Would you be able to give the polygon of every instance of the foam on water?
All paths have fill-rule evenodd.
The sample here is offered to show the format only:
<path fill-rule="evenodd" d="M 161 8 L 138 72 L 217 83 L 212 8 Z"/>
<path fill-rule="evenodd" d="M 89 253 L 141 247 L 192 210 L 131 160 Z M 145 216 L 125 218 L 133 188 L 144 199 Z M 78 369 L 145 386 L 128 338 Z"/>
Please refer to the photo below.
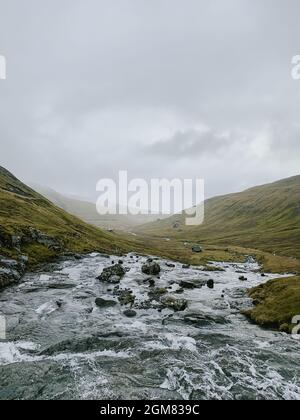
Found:
<path fill-rule="evenodd" d="M 95 303 L 95 297 L 118 300 L 113 293 L 114 285 L 102 283 L 96 279 L 97 275 L 119 257 L 108 258 L 94 253 L 78 261 L 69 260 L 52 267 L 49 272 L 26 275 L 24 283 L 5 290 L 1 296 L 1 312 L 8 317 L 8 341 L 0 342 L 0 376 L 5 375 L 11 381 L 9 388 L 15 390 L 14 398 L 22 398 L 25 384 L 19 381 L 20 375 L 27 385 L 34 371 L 39 383 L 45 383 L 44 394 L 40 395 L 40 386 L 35 392 L 33 384 L 33 397 L 57 398 L 108 399 L 113 398 L 136 399 L 150 397 L 164 399 L 291 399 L 300 399 L 300 374 L 299 357 L 300 343 L 281 333 L 263 330 L 251 324 L 239 312 L 251 303 L 246 295 L 246 289 L 279 276 L 273 275 L 260 276 L 258 264 L 249 259 L 245 264 L 213 263 L 226 271 L 206 272 L 196 267 L 183 271 L 180 264 L 175 264 L 175 268 L 168 267 L 165 260 L 159 262 L 162 268 L 160 278 L 155 278 L 156 288 L 166 288 L 175 297 L 187 299 L 189 304 L 185 312 L 175 313 L 167 308 L 160 312 L 155 308 L 133 307 L 137 314 L 135 318 L 126 318 L 123 313 L 125 308 L 118 304 L 109 308 L 98 308 Z M 128 288 L 132 290 L 139 305 L 149 300 L 149 283 L 140 268 L 147 258 L 122 257 L 128 270 L 120 285 L 121 289 Z M 183 294 L 175 295 L 182 280 L 192 280 L 204 285 L 193 290 L 186 289 Z M 61 376 L 57 384 L 51 374 L 56 367 Z M 215 281 L 215 289 L 210 289 L 204 284 L 209 278 Z M 57 349 L 56 354 L 46 355 L 44 349 Z M 246 273 L 247 282 L 240 282 L 240 272 Z M 13 375 L 15 367 L 19 375 Z M 64 281 L 68 287 L 63 288 Z"/>

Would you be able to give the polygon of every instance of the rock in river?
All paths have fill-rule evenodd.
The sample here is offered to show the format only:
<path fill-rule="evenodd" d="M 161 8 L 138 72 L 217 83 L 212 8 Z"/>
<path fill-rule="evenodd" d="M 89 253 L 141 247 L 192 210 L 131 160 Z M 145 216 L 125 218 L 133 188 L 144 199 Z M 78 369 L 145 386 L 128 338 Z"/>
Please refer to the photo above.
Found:
<path fill-rule="evenodd" d="M 119 283 L 121 279 L 125 274 L 126 272 L 124 268 L 119 264 L 113 266 L 105 268 L 102 273 L 97 279 L 104 282 L 115 283 Z"/>
<path fill-rule="evenodd" d="M 210 289 L 214 289 L 214 280 L 211 279 L 207 281 L 207 287 Z"/>
<path fill-rule="evenodd" d="M 130 310 L 125 310 L 123 313 L 126 317 L 131 318 L 135 317 L 137 315 L 136 311 L 132 310 L 128 309 Z"/>
<path fill-rule="evenodd" d="M 118 295 L 118 299 L 121 305 L 131 305 L 131 307 L 134 303 L 136 298 L 132 290 L 128 289 L 124 290 L 119 290 L 116 294 Z"/>
<path fill-rule="evenodd" d="M 118 303 L 112 300 L 108 300 L 100 298 L 96 298 L 95 302 L 98 307 L 102 308 L 106 308 L 114 306 Z"/>
<path fill-rule="evenodd" d="M 168 296 L 163 296 L 160 301 L 164 307 L 171 309 L 172 309 L 177 312 L 182 311 L 183 311 L 187 308 L 188 304 L 187 300 L 183 299 L 179 299 L 171 295 L 166 295 Z"/>
<path fill-rule="evenodd" d="M 192 281 L 182 280 L 180 283 L 180 287 L 183 288 L 188 289 L 192 289 L 196 288 L 196 286 Z"/>
<path fill-rule="evenodd" d="M 161 269 L 159 264 L 155 262 L 149 260 L 147 263 L 142 266 L 142 271 L 144 274 L 151 275 L 157 275 L 160 273 Z"/>

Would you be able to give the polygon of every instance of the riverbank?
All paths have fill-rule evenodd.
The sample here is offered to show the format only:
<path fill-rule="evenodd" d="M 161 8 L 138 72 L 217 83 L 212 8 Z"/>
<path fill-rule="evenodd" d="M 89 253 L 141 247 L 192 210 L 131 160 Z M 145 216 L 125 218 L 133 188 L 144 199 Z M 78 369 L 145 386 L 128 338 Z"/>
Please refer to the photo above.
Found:
<path fill-rule="evenodd" d="M 263 327 L 276 329 L 290 334 L 295 326 L 292 322 L 293 317 L 300 315 L 300 276 L 296 276 L 288 278 L 272 280 L 266 283 L 253 288 L 249 291 L 249 295 L 253 300 L 255 306 L 253 309 L 243 312 L 250 320 Z"/>

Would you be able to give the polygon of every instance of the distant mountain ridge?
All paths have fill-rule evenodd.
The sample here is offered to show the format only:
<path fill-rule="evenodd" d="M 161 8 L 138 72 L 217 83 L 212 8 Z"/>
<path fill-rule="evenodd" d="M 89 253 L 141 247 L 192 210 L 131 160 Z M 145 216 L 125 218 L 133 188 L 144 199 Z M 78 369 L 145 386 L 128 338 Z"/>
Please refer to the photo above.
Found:
<path fill-rule="evenodd" d="M 164 220 L 138 227 L 135 232 L 149 234 L 159 237 L 166 237 L 198 242 L 205 244 L 212 244 L 224 246 L 238 245 L 244 247 L 255 248 L 296 258 L 300 258 L 300 176 L 295 176 L 269 184 L 254 187 L 242 192 L 211 198 L 205 202 L 205 220 L 203 225 L 190 227 L 185 225 L 185 214 L 176 215 Z"/>
<path fill-rule="evenodd" d="M 12 174 L 4 168 L 0 167 L 0 254 L 6 256 L 17 257 L 23 254 L 29 256 L 29 265 L 34 265 L 66 252 L 77 253 L 83 253 L 94 251 L 113 253 L 125 252 L 132 245 L 125 240 L 90 225 L 60 209 L 47 199 L 20 181 Z"/>
<path fill-rule="evenodd" d="M 31 187 L 56 205 L 69 213 L 74 215 L 80 218 L 86 222 L 95 226 L 106 229 L 111 229 L 129 231 L 136 226 L 155 221 L 157 219 L 163 217 L 159 215 L 139 215 L 135 216 L 131 215 L 101 215 L 97 212 L 95 203 L 93 203 L 64 195 L 50 188 L 36 184 L 31 184 Z"/>

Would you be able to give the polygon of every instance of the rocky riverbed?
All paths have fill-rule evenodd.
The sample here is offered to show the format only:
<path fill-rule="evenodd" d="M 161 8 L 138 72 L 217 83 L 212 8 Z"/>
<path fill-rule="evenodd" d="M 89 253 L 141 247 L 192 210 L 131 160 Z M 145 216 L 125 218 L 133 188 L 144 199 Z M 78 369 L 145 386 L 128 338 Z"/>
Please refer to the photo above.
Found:
<path fill-rule="evenodd" d="M 299 342 L 286 334 L 263 330 L 249 322 L 240 312 L 253 304 L 246 294 L 246 289 L 279 276 L 271 275 L 261 276 L 256 263 L 250 259 L 243 264 L 214 263 L 217 271 L 206 272 L 197 267 L 183 266 L 169 261 L 150 259 L 131 254 L 121 258 L 92 254 L 80 260 L 73 258 L 51 265 L 37 273 L 26 274 L 22 283 L 0 292 L 0 315 L 6 319 L 7 335 L 5 340 L 0 340 L 0 399 L 296 399 L 300 399 L 300 387 Z"/>

